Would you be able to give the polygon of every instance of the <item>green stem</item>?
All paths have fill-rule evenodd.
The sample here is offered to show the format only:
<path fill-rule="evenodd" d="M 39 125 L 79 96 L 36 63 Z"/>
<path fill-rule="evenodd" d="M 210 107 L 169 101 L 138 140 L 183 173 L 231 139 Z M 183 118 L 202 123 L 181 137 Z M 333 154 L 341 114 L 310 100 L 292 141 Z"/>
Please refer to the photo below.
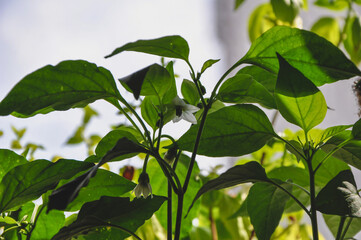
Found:
<path fill-rule="evenodd" d="M 337 233 L 335 240 L 340 240 L 341 238 L 340 239 L 342 232 L 343 228 L 346 218 L 345 216 L 341 216 L 341 217 Z"/>
<path fill-rule="evenodd" d="M 191 77 L 195 84 L 199 95 L 201 99 L 201 101 L 204 107 L 206 104 L 206 103 L 201 90 L 199 84 L 200 86 L 200 80 L 199 82 L 200 75 L 200 73 L 198 77 L 197 75 L 196 77 L 195 72 L 192 66 L 189 61 L 186 61 L 186 62 L 190 69 L 191 73 Z"/>
<path fill-rule="evenodd" d="M 305 160 L 306 160 L 306 158 L 303 153 L 299 152 L 298 149 L 297 149 L 290 143 L 281 137 L 277 135 L 274 137 L 282 141 L 289 146 L 296 152 Z"/>
<path fill-rule="evenodd" d="M 349 227 L 350 226 L 353 219 L 354 218 L 350 217 L 345 228 L 344 229 L 344 230 L 340 239 L 343 240 L 345 237 Z"/>
<path fill-rule="evenodd" d="M 184 195 L 183 192 L 179 194 L 178 195 L 177 215 L 176 218 L 175 233 L 174 240 L 179 240 L 180 238 L 181 224 L 182 220 L 183 202 Z"/>
<path fill-rule="evenodd" d="M 311 213 L 311 217 L 310 215 L 311 220 L 313 235 L 313 240 L 318 240 L 318 231 L 317 214 L 316 207 L 315 184 L 315 173 L 312 168 L 312 158 L 309 158 L 307 162 L 308 169 L 309 171 L 310 191 L 310 195 L 311 207 L 310 211 Z"/>
<path fill-rule="evenodd" d="M 172 188 L 170 183 L 168 179 L 168 194 L 167 211 L 167 240 L 172 240 Z"/>

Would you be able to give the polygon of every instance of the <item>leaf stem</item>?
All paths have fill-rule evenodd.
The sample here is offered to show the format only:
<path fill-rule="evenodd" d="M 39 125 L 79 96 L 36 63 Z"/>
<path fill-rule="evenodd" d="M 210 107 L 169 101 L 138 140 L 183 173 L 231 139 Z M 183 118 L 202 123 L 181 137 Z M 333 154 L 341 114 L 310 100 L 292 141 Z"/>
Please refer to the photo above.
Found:
<path fill-rule="evenodd" d="M 183 204 L 184 193 L 183 192 L 179 194 L 178 195 L 177 215 L 176 218 L 175 233 L 174 240 L 179 240 L 180 238 L 181 224 L 182 220 Z"/>
<path fill-rule="evenodd" d="M 335 240 L 341 240 L 340 236 L 341 238 L 343 228 L 346 218 L 345 216 L 341 216 L 340 219 L 341 217 L 340 222 L 338 228 L 337 234 Z"/>
<path fill-rule="evenodd" d="M 345 228 L 344 229 L 342 235 L 340 239 L 343 240 L 345 237 L 350 225 L 351 225 L 351 223 L 353 219 L 354 218 L 350 217 Z"/>
<path fill-rule="evenodd" d="M 172 240 L 172 187 L 169 180 L 168 181 L 168 193 L 167 210 L 167 240 Z"/>
<path fill-rule="evenodd" d="M 316 207 L 315 184 L 315 173 L 313 169 L 312 168 L 312 158 L 309 158 L 305 161 L 307 161 L 307 164 L 309 172 L 310 191 L 310 195 L 311 209 L 310 207 L 311 216 L 310 214 L 312 228 L 313 236 L 313 240 L 318 240 L 318 231 L 317 214 Z"/>

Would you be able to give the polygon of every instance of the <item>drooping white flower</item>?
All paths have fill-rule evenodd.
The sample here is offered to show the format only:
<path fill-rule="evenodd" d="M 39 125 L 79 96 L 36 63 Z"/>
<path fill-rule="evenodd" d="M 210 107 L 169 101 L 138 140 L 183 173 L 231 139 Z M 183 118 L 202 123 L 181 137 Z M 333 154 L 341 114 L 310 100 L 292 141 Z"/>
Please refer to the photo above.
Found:
<path fill-rule="evenodd" d="M 142 172 L 139 177 L 138 182 L 138 183 L 132 192 L 136 195 L 137 198 L 140 198 L 142 194 L 144 198 L 147 198 L 149 195 L 150 193 L 152 199 L 153 197 L 152 190 L 151 186 L 149 182 L 149 177 L 147 173 L 146 172 Z"/>
<path fill-rule="evenodd" d="M 188 104 L 187 104 L 181 99 L 177 96 L 172 100 L 172 102 L 175 107 L 176 113 L 174 119 L 173 117 L 173 122 L 177 122 L 183 119 L 193 124 L 197 124 L 197 121 L 193 113 L 197 112 L 199 109 L 198 107 Z"/>

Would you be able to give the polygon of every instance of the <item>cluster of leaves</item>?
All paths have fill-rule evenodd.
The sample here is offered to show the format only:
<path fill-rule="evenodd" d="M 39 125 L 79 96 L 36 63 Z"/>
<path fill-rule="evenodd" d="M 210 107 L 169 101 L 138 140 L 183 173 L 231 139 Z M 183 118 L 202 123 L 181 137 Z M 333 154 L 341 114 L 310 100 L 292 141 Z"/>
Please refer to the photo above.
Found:
<path fill-rule="evenodd" d="M 258 239 L 285 238 L 291 230 L 306 239 L 310 236 L 307 225 L 297 224 L 302 216 L 298 213 L 301 209 L 311 220 L 313 238 L 318 239 L 317 211 L 328 214 L 325 219 L 339 240 L 358 232 L 361 215 L 361 199 L 349 165 L 361 170 L 361 120 L 352 125 L 336 126 L 320 131 L 313 129 L 324 120 L 328 107 L 319 86 L 361 75 L 361 71 L 333 44 L 312 32 L 284 26 L 275 26 L 256 39 L 247 53 L 222 76 L 211 91 L 207 91 L 201 81 L 203 73 L 219 60 L 207 60 L 199 72 L 195 72 L 189 61 L 189 45 L 181 36 L 171 36 L 128 43 L 114 50 L 107 58 L 128 50 L 183 60 L 190 68 L 190 80 L 183 80 L 181 88 L 182 100 L 178 95 L 172 60 L 164 66 L 153 64 L 119 80 L 122 86 L 140 101 L 140 112 L 135 110 L 121 94 L 111 73 L 106 69 L 83 60 L 64 61 L 55 66 L 45 66 L 24 77 L 0 103 L 0 114 L 26 118 L 34 115 L 85 107 L 100 98 L 111 104 L 129 120 L 131 127 L 121 126 L 111 131 L 99 141 L 92 155 L 83 161 L 60 159 L 54 163 L 46 160 L 28 161 L 23 157 L 7 149 L 0 150 L 0 226 L 3 230 L 1 237 L 7 239 L 121 239 L 131 236 L 138 240 L 147 227 L 158 224 L 166 229 L 167 239 L 195 239 L 217 234 L 223 238 L 241 238 L 242 230 L 231 232 L 240 215 L 246 229 L 244 236 L 251 238 L 255 234 Z M 132 199 L 128 196 L 136 184 L 100 167 L 109 162 L 127 159 L 140 154 L 145 155 L 141 177 L 146 175 L 145 183 L 152 186 L 154 196 L 143 199 Z M 253 158 L 233 167 L 214 179 L 200 178 L 196 160 L 197 154 L 211 157 L 242 156 L 253 153 Z M 299 133 L 281 136 L 275 132 L 271 123 L 262 109 L 252 103 L 276 110 L 288 121 L 301 129 Z M 194 123 L 177 141 L 163 132 L 163 126 L 181 118 Z M 253 183 L 246 197 L 232 198 L 224 193 L 223 189 L 245 183 Z M 208 220 L 198 219 L 202 224 L 211 224 L 211 233 L 207 233 L 202 226 L 192 229 L 192 222 L 203 210 L 209 214 Z M 276 230 L 284 213 L 289 214 L 290 222 L 286 228 Z M 276 149 L 279 145 L 283 154 L 279 161 L 270 160 L 277 154 L 267 152 L 267 148 Z M 81 129 L 69 142 L 85 141 Z M 250 65 L 240 69 L 232 78 L 230 73 L 244 64 Z M 42 204 L 35 207 L 32 201 L 41 197 Z M 64 211 L 78 212 L 65 219 Z M 83 130 L 89 119 L 85 117 L 82 125 Z M 215 214 L 214 209 L 229 212 Z M 172 142 L 164 147 L 164 139 Z M 223 206 L 233 206 L 238 212 Z M 203 196 L 203 202 L 196 201 Z M 190 157 L 183 152 L 191 153 Z"/>

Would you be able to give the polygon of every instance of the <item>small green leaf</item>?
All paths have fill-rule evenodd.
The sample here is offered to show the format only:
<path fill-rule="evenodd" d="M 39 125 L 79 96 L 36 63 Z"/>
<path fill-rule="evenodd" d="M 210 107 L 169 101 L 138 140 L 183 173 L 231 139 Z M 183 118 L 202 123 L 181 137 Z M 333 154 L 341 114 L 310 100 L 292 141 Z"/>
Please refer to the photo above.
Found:
<path fill-rule="evenodd" d="M 251 182 L 272 182 L 267 176 L 263 167 L 257 162 L 252 161 L 242 165 L 237 165 L 229 169 L 224 173 L 223 173 L 217 178 L 209 181 L 200 188 L 195 197 L 188 211 L 189 212 L 196 200 L 205 193 L 209 191 L 222 189 L 234 186 L 239 184 Z"/>
<path fill-rule="evenodd" d="M 95 116 L 98 116 L 98 113 L 88 105 L 89 106 L 87 106 L 82 110 L 84 111 L 83 122 L 84 125 L 88 124 L 91 118 Z"/>
<path fill-rule="evenodd" d="M 358 65 L 361 61 L 361 29 L 360 18 L 357 16 L 353 16 L 349 18 L 348 18 L 346 22 L 345 33 L 345 37 L 343 42 L 346 50 L 354 63 Z"/>
<path fill-rule="evenodd" d="M 360 170 L 361 170 L 361 141 L 357 140 L 350 140 L 349 142 L 334 153 L 333 156 L 347 163 Z M 350 130 L 346 130 L 334 136 L 325 143 L 325 144 L 322 148 L 325 152 L 329 152 L 331 151 L 340 144 L 345 141 L 352 138 L 352 134 Z"/>
<path fill-rule="evenodd" d="M 292 24 L 295 18 L 298 14 L 300 7 L 300 2 L 298 1 L 277 0 L 276 0 L 271 0 L 271 4 L 274 12 L 277 18 L 278 19 L 284 22 L 289 22 L 287 23 Z"/>
<path fill-rule="evenodd" d="M 98 67 L 94 64 L 81 60 L 76 61 L 64 61 L 55 66 L 48 65 L 24 77 L 7 95 L 0 104 L 0 115 L 4 116 L 12 114 L 18 117 L 29 117 L 40 113 L 44 114 L 56 110 L 63 111 L 71 108 L 84 107 L 88 104 L 100 99 L 105 99 L 120 96 L 113 77 L 109 71 L 102 67 Z"/>
<path fill-rule="evenodd" d="M 238 74 L 226 80 L 221 86 L 218 93 L 218 99 L 224 102 L 231 103 L 258 103 L 265 107 L 270 108 L 276 108 L 275 100 L 268 90 L 262 85 L 255 80 L 251 75 L 243 74 Z"/>
<path fill-rule="evenodd" d="M 0 149 L 0 183 L 2 179 L 6 174 L 9 171 L 13 168 L 19 165 L 25 164 L 28 162 L 23 156 L 19 155 L 12 151 L 7 149 Z"/>
<path fill-rule="evenodd" d="M 327 128 L 328 129 L 323 130 L 322 137 L 321 135 L 320 142 L 322 142 L 327 141 L 328 139 L 338 134 L 351 127 L 353 126 L 351 125 L 338 125 L 340 126 L 335 126 Z"/>
<path fill-rule="evenodd" d="M 20 165 L 10 170 L 3 178 L 0 184 L 0 212 L 10 210 L 27 202 L 36 199 L 49 190 L 55 188 L 58 183 L 61 179 L 67 179 L 73 176 L 79 172 L 89 168 L 94 164 L 79 161 L 62 159 L 55 163 L 45 160 L 39 160 Z"/>
<path fill-rule="evenodd" d="M 269 92 L 273 94 L 274 90 L 276 86 L 277 79 L 277 75 L 270 72 L 262 68 L 255 66 L 246 66 L 237 72 L 237 74 L 247 74 L 252 76 L 256 81 L 264 86 Z"/>
<path fill-rule="evenodd" d="M 201 155 L 217 157 L 226 156 L 239 156 L 253 152 L 259 149 L 266 144 L 266 142 L 276 135 L 273 130 L 272 126 L 264 112 L 256 106 L 245 104 L 241 105 L 235 105 L 228 107 L 224 107 L 217 111 L 209 114 L 202 135 L 197 153 Z M 177 142 L 180 149 L 192 152 L 199 126 L 199 124 L 192 126 Z"/>
<path fill-rule="evenodd" d="M 205 69 L 206 70 L 214 64 L 218 62 L 219 61 L 221 60 L 219 59 L 210 59 L 206 61 L 203 65 L 201 69 L 201 73 L 204 73 Z M 242 1 L 243 1 L 245 0 L 240 0 Z M 239 0 L 235 0 L 238 1 L 239 1 Z"/>
<path fill-rule="evenodd" d="M 141 104 L 141 114 L 144 120 L 154 129 L 158 128 L 157 123 L 160 118 L 158 112 L 157 108 L 156 103 L 160 103 L 159 102 L 154 96 L 146 96 L 143 100 Z"/>
<path fill-rule="evenodd" d="M 337 19 L 330 17 L 321 17 L 323 18 L 318 19 L 311 28 L 311 31 L 326 39 L 332 43 L 336 46 L 338 45 L 340 40 L 341 34 L 339 25 Z"/>
<path fill-rule="evenodd" d="M 3 216 L 5 217 L 0 216 L 0 227 L 12 225 L 18 225 L 18 222 L 14 219 L 8 216 Z"/>
<path fill-rule="evenodd" d="M 261 240 L 268 240 L 274 232 L 280 221 L 286 204 L 289 198 L 289 195 L 279 188 L 274 185 L 268 183 L 264 183 L 260 182 L 253 185 L 250 190 L 247 199 L 247 208 L 249 215 L 258 239 Z M 281 186 L 289 191 L 292 191 L 292 185 L 285 183 L 280 183 Z"/>
<path fill-rule="evenodd" d="M 124 87 L 128 90 L 133 93 L 135 99 L 138 99 L 140 95 L 145 96 L 157 96 L 160 100 L 169 89 L 171 85 L 171 78 L 168 70 L 157 64 L 153 64 L 134 73 L 124 78 L 120 79 L 120 81 Z"/>
<path fill-rule="evenodd" d="M 187 42 L 180 36 L 174 35 L 176 36 L 168 36 L 156 39 L 146 40 L 140 40 L 126 44 L 116 49 L 110 54 L 105 57 L 106 58 L 111 57 L 115 55 L 124 51 L 133 51 L 146 53 L 165 57 L 176 58 L 182 59 L 188 62 L 189 51 L 189 47 Z"/>
<path fill-rule="evenodd" d="M 129 198 L 113 197 L 108 197 L 104 196 L 99 200 L 84 204 L 79 213 L 77 220 L 68 226 L 61 229 L 51 240 L 59 240 L 70 239 L 73 237 L 86 234 L 89 237 L 96 239 L 105 239 L 101 237 L 104 232 L 108 232 L 108 239 L 124 239 L 130 236 L 130 234 L 124 231 L 118 230 L 121 228 L 134 233 L 139 227 L 157 211 L 166 199 L 165 197 L 155 196 L 152 198 L 148 197 L 147 199 L 135 199 L 131 202 Z M 113 224 L 119 227 L 117 228 L 111 228 Z M 112 234 L 116 234 L 117 238 L 112 238 Z"/>
<path fill-rule="evenodd" d="M 339 226 L 340 221 L 341 217 L 336 215 L 329 215 L 323 214 L 323 219 L 324 217 L 325 222 L 329 229 L 332 233 L 334 237 L 336 237 Z M 352 218 L 352 220 L 344 239 L 352 239 L 355 235 L 361 231 L 361 218 Z M 346 225 L 350 219 L 348 217 L 345 222 Z"/>
<path fill-rule="evenodd" d="M 351 170 L 346 170 L 341 172 L 326 185 L 319 193 L 316 198 L 316 209 L 323 213 L 335 215 L 357 217 L 361 217 L 361 198 L 358 193 L 355 181 Z"/>
<path fill-rule="evenodd" d="M 82 126 L 80 126 L 76 131 L 72 137 L 70 137 L 66 143 L 67 144 L 78 144 L 83 142 L 84 140 L 84 127 Z"/>
<path fill-rule="evenodd" d="M 237 10 L 242 4 L 245 0 L 235 0 L 235 3 L 234 10 Z"/>
<path fill-rule="evenodd" d="M 174 62 L 172 61 L 167 64 L 166 69 L 167 69 L 170 76 L 170 86 L 168 90 L 164 95 L 162 101 L 163 104 L 170 104 L 172 101 L 177 95 L 177 88 L 175 79 L 174 68 L 173 69 Z"/>
<path fill-rule="evenodd" d="M 245 56 L 234 65 L 234 67 L 247 63 L 259 66 L 274 74 L 278 72 L 279 66 L 277 59 L 276 52 L 283 56 L 282 57 L 294 67 L 301 71 L 304 76 L 312 81 L 316 86 L 320 86 L 326 83 L 330 83 L 356 76 L 361 76 L 361 72 L 351 61 L 347 59 L 343 52 L 331 43 L 314 33 L 308 31 L 282 26 L 278 26 L 271 29 L 265 33 L 254 42 Z"/>
<path fill-rule="evenodd" d="M 277 106 L 281 114 L 287 121 L 301 127 L 306 133 L 308 131 L 323 121 L 327 111 L 327 106 L 323 95 L 316 86 L 299 71 L 288 63 L 284 58 L 277 54 L 279 60 L 280 68 L 275 91 L 275 95 Z"/>
<path fill-rule="evenodd" d="M 275 26 L 275 23 L 276 17 L 273 11 L 272 6 L 270 3 L 265 3 L 260 5 L 255 9 L 253 11 L 249 18 L 248 25 L 248 34 L 251 42 L 253 42 L 260 36 L 265 32 Z"/>
<path fill-rule="evenodd" d="M 184 79 L 181 86 L 181 92 L 184 98 L 189 104 L 193 105 L 197 105 L 197 104 L 199 101 L 200 97 L 196 86 L 192 81 L 185 79 Z"/>

